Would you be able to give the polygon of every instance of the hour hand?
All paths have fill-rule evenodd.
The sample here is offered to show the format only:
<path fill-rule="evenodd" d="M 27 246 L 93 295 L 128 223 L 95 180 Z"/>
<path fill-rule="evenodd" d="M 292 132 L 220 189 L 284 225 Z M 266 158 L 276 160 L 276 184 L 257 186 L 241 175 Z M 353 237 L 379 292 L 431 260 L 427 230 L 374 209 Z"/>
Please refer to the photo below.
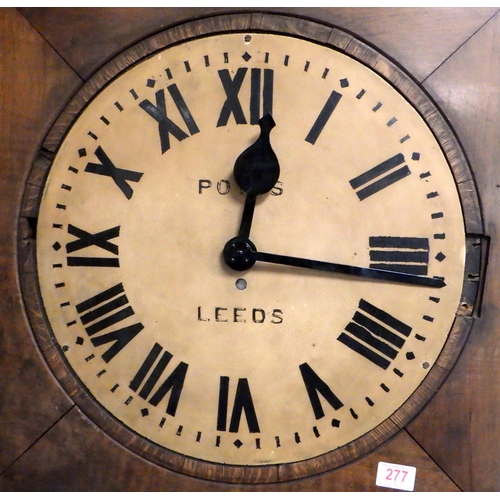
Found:
<path fill-rule="evenodd" d="M 391 282 L 411 284 L 435 288 L 441 288 L 447 285 L 442 278 L 424 276 L 384 270 L 341 264 L 261 252 L 257 251 L 255 245 L 248 239 L 236 237 L 229 241 L 225 246 L 223 255 L 226 262 L 231 269 L 242 271 L 249 270 L 257 261 L 294 267 L 309 269 L 354 276 Z"/>
<path fill-rule="evenodd" d="M 260 135 L 254 143 L 239 155 L 235 163 L 233 172 L 234 178 L 238 186 L 248 195 L 256 196 L 264 194 L 268 192 L 273 188 L 279 177 L 280 171 L 280 167 L 277 157 L 272 148 L 270 142 L 270 132 L 276 125 L 272 117 L 269 113 L 259 120 L 259 125 L 261 130 Z"/>
<path fill-rule="evenodd" d="M 275 127 L 275 123 L 271 115 L 266 115 L 260 119 L 259 124 L 261 130 L 259 138 L 253 144 L 240 154 L 235 163 L 233 173 L 235 181 L 240 188 L 247 194 L 238 236 L 245 238 L 249 237 L 254 211 L 257 196 L 268 192 L 275 186 L 280 174 L 280 166 L 276 155 L 270 144 L 270 132 Z"/>

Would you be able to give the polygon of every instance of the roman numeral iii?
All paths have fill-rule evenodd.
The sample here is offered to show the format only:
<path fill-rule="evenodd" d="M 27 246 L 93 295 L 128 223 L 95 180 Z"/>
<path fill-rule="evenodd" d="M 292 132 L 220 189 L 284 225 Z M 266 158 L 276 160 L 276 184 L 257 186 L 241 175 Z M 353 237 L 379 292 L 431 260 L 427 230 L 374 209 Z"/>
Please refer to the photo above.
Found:
<path fill-rule="evenodd" d="M 411 332 L 412 328 L 391 315 L 366 301 L 361 298 L 358 308 L 351 321 L 345 328 L 345 332 L 341 333 L 337 340 L 355 352 L 384 370 L 388 368 L 400 351 Z"/>
<path fill-rule="evenodd" d="M 400 272 L 424 276 L 428 274 L 429 252 L 429 238 L 407 237 L 377 236 L 369 238 L 369 244 L 370 268 Z"/>

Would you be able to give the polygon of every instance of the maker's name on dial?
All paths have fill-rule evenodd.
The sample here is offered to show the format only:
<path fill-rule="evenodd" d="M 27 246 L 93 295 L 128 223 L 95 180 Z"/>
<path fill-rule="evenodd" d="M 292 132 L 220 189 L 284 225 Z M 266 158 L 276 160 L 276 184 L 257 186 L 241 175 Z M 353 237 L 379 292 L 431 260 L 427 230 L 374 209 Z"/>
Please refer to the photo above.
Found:
<path fill-rule="evenodd" d="M 226 195 L 230 193 L 231 189 L 235 190 L 234 181 L 231 185 L 231 181 L 227 179 L 222 179 L 213 182 L 209 179 L 199 179 L 198 184 L 198 194 L 204 194 L 210 192 L 216 192 L 220 195 Z M 273 188 L 270 192 L 272 196 L 279 196 L 283 194 L 283 184 L 281 181 L 277 181 Z M 237 191 L 241 194 L 243 194 L 243 190 L 236 186 Z"/>

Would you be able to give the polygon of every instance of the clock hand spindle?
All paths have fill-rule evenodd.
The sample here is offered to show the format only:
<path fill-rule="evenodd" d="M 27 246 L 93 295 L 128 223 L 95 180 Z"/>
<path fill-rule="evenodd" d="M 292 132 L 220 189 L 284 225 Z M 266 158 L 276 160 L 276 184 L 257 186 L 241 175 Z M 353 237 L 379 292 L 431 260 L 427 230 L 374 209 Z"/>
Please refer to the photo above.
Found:
<path fill-rule="evenodd" d="M 259 125 L 261 130 L 259 138 L 249 147 L 239 155 L 235 163 L 233 172 L 234 178 L 237 184 L 246 194 L 245 203 L 242 218 L 238 235 L 244 239 L 249 237 L 257 196 L 269 192 L 274 186 L 279 178 L 280 168 L 277 157 L 270 143 L 270 132 L 276 125 L 271 115 L 267 114 L 259 120 Z"/>

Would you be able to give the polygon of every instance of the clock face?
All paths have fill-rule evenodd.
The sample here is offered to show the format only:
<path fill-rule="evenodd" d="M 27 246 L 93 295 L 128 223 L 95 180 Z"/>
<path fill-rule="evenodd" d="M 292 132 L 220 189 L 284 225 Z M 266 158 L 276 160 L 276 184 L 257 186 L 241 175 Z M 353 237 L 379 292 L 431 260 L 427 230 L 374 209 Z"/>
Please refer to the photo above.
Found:
<path fill-rule="evenodd" d="M 122 72 L 93 97 L 69 129 L 50 168 L 39 209 L 36 248 L 39 285 L 46 316 L 62 358 L 94 404 L 129 432 L 160 453 L 229 466 L 260 466 L 301 462 L 334 453 L 384 424 L 411 397 L 434 366 L 449 337 L 462 293 L 467 242 L 460 198 L 449 163 L 436 137 L 419 113 L 401 93 L 370 68 L 336 49 L 287 35 L 250 32 L 222 33 L 191 39 L 159 51 Z M 225 244 L 240 233 L 247 198 L 232 174 L 237 158 L 260 137 L 259 119 L 268 114 L 275 122 L 266 151 L 273 151 L 281 168 L 279 178 L 269 191 L 256 197 L 252 223 L 244 232 L 257 251 L 278 256 L 277 263 L 258 261 L 247 270 L 233 270 L 222 257 Z M 282 256 L 340 265 L 333 271 L 284 265 Z M 393 271 L 394 280 L 374 274 L 374 270 Z"/>

